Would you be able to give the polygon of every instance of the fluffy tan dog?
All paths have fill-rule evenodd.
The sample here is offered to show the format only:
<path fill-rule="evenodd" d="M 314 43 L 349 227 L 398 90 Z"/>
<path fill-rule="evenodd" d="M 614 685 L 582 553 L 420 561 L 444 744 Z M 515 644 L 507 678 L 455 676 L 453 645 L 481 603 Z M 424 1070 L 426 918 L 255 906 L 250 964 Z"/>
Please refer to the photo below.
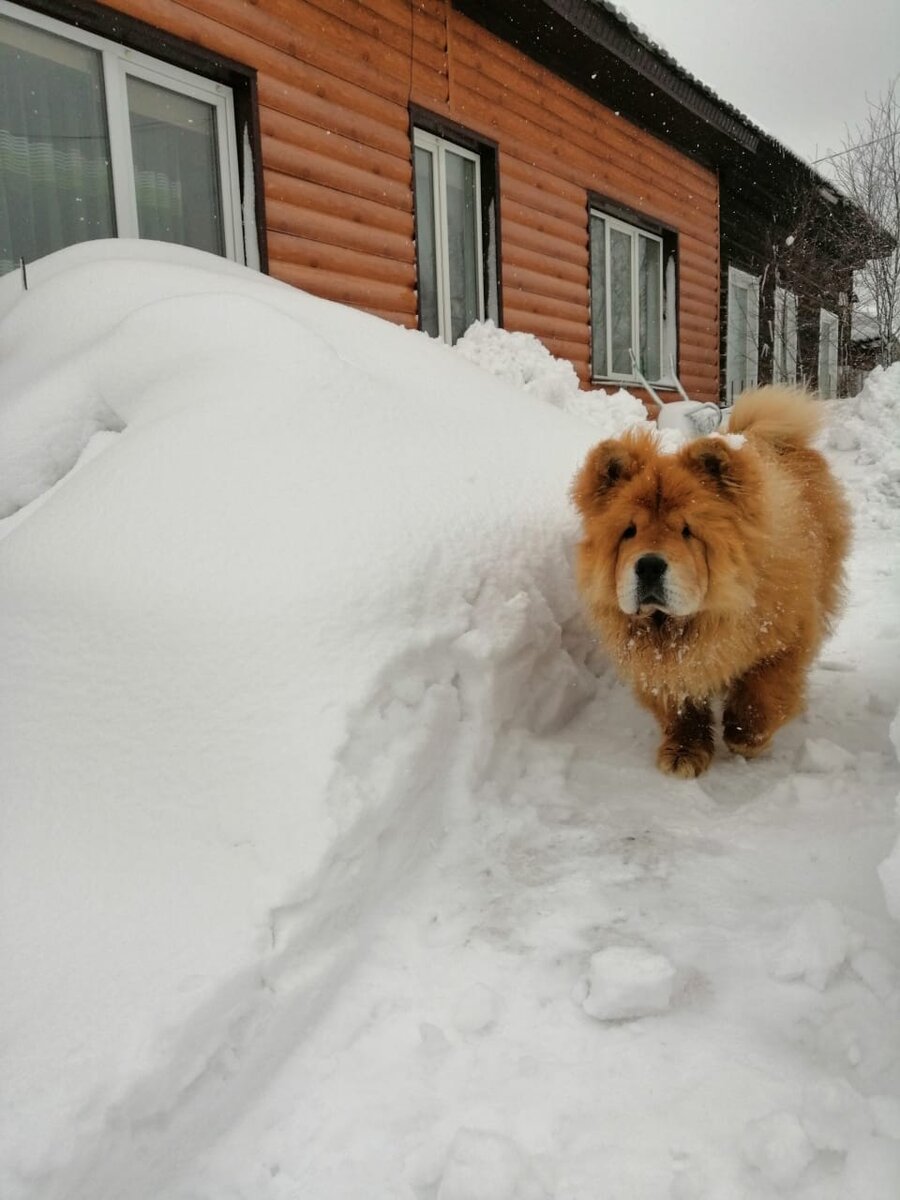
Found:
<path fill-rule="evenodd" d="M 572 496 L 583 518 L 584 534 L 578 554 L 578 582 L 597 628 L 620 673 L 631 683 L 640 702 L 655 714 L 664 733 L 656 761 L 663 772 L 690 778 L 705 772 L 714 752 L 711 700 L 724 698 L 724 741 L 730 750 L 750 758 L 765 750 L 777 729 L 803 709 L 807 671 L 842 604 L 844 559 L 851 530 L 846 502 L 823 457 L 809 445 L 820 425 L 821 403 L 791 389 L 764 388 L 742 395 L 733 408 L 728 432 L 693 440 L 672 454 L 661 453 L 654 433 L 637 430 L 594 447 L 574 482 Z"/>

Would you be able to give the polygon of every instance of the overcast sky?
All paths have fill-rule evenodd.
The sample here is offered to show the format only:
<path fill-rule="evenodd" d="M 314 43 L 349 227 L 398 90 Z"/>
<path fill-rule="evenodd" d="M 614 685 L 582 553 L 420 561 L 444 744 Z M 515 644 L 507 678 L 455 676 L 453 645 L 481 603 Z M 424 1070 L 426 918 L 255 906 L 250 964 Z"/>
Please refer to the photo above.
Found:
<path fill-rule="evenodd" d="M 900 0 L 744 0 L 739 4 L 732 0 L 621 0 L 619 7 L 654 40 L 661 44 L 679 63 L 756 123 L 809 161 L 842 147 L 845 124 L 852 128 L 866 117 L 866 93 L 875 98 L 900 71 Z"/>

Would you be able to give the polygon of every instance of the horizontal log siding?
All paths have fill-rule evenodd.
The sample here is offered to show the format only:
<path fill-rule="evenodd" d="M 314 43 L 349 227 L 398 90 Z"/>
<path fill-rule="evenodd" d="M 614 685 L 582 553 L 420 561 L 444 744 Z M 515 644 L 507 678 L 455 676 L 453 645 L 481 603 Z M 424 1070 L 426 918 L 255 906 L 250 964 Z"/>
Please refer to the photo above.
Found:
<path fill-rule="evenodd" d="M 283 0 L 109 0 L 118 10 L 257 69 L 270 273 L 325 297 L 361 307 L 411 327 L 417 320 L 408 103 L 416 103 L 496 143 L 499 147 L 503 309 L 505 327 L 537 334 L 554 353 L 572 360 L 583 383 L 590 379 L 588 196 L 598 193 L 678 233 L 680 358 L 683 385 L 700 400 L 717 396 L 719 303 L 718 184 L 715 175 L 611 112 L 453 10 L 441 0 Z"/>

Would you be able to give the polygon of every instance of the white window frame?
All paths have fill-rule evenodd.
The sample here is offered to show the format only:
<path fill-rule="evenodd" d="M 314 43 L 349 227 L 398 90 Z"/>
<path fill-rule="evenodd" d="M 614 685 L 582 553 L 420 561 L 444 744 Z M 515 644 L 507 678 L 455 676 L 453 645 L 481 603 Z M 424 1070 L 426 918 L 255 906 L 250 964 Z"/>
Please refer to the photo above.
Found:
<path fill-rule="evenodd" d="M 775 286 L 775 307 L 773 337 L 773 383 L 795 384 L 797 380 L 798 362 L 798 302 L 796 294 L 787 289 Z"/>
<path fill-rule="evenodd" d="M 836 397 L 838 388 L 838 377 L 840 322 L 838 315 L 821 307 L 820 311 L 819 334 L 818 376 L 818 389 L 821 399 L 832 399 Z M 832 394 L 827 394 L 822 386 L 823 378 L 826 374 L 833 380 L 834 388 Z M 822 353 L 833 349 L 833 367 L 831 371 Z M 833 331 L 833 339 L 828 331 Z"/>
<path fill-rule="evenodd" d="M 12 19 L 98 51 L 101 55 L 117 237 L 139 238 L 137 205 L 126 80 L 131 76 L 211 105 L 216 111 L 216 137 L 225 257 L 241 263 L 245 262 L 233 96 L 230 88 L 61 21 L 4 0 L 0 0 L 0 13 Z"/>
<path fill-rule="evenodd" d="M 647 230 L 612 216 L 598 207 L 591 206 L 589 215 L 604 221 L 605 311 L 603 315 L 605 330 L 607 371 L 603 375 L 595 372 L 592 365 L 592 382 L 608 380 L 636 384 L 640 382 L 632 370 L 621 372 L 612 372 L 612 326 L 611 315 L 612 291 L 610 283 L 610 230 L 614 229 L 628 236 L 631 242 L 631 324 L 633 343 L 631 348 L 639 368 L 643 373 L 644 369 L 640 354 L 641 331 L 640 326 L 639 236 L 659 244 L 659 325 L 658 338 L 660 365 L 660 374 L 647 382 L 661 384 L 668 378 L 664 361 L 664 305 L 665 287 L 664 283 L 666 264 L 662 237 Z M 590 312 L 593 320 L 593 304 Z"/>
<path fill-rule="evenodd" d="M 732 403 L 742 391 L 757 386 L 759 365 L 759 305 L 760 277 L 730 266 L 728 272 L 726 367 L 726 403 Z M 736 300 L 738 289 L 747 291 L 752 298 L 750 305 L 739 312 Z M 738 326 L 737 321 L 739 316 L 746 318 L 741 330 Z"/>
<path fill-rule="evenodd" d="M 432 198 L 435 228 L 435 249 L 437 260 L 437 294 L 439 337 L 449 345 L 452 335 L 449 246 L 445 180 L 446 176 L 445 160 L 447 151 L 475 163 L 476 264 L 478 320 L 484 320 L 483 248 L 481 182 L 481 159 L 477 152 L 415 126 L 413 139 L 414 147 L 431 153 L 433 161 L 432 182 Z"/>

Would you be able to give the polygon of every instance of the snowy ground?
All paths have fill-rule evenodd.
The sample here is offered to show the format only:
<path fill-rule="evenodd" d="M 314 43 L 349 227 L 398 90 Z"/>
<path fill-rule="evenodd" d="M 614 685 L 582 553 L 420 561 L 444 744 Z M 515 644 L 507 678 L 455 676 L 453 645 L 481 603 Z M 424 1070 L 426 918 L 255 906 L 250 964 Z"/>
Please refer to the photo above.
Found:
<path fill-rule="evenodd" d="M 3 960 L 16 984 L 3 990 L 3 1200 L 347 1200 L 371 1195 L 426 1200 L 895 1200 L 900 1193 L 900 958 L 898 870 L 878 871 L 896 841 L 900 771 L 888 728 L 900 705 L 900 367 L 875 379 L 860 399 L 836 407 L 829 452 L 857 504 L 848 614 L 813 675 L 810 709 L 754 764 L 720 755 L 701 782 L 670 782 L 652 767 L 656 732 L 586 639 L 568 573 L 575 527 L 564 491 L 599 421 L 566 400 L 563 372 L 531 398 L 423 339 L 200 256 L 121 244 L 53 256 L 26 299 L 0 290 L 0 444 L 9 516 L 0 550 L 4 686 Z M 482 352 L 482 363 L 522 385 L 503 355 Z M 642 418 L 616 399 L 617 423 Z"/>

